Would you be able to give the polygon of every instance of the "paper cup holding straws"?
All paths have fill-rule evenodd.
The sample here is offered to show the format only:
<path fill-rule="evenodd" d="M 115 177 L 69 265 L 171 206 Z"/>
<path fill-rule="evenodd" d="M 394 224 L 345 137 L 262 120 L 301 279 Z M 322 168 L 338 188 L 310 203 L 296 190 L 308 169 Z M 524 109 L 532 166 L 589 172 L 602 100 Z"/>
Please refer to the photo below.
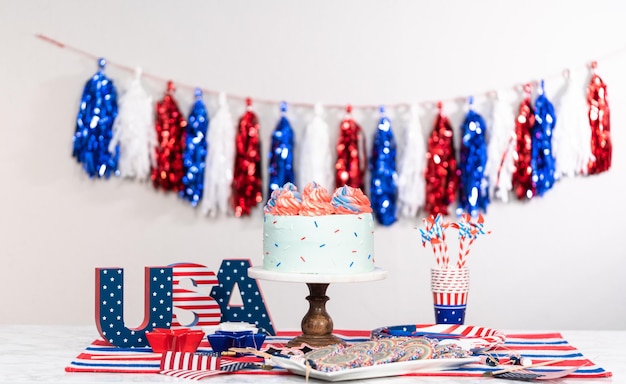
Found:
<path fill-rule="evenodd" d="M 469 269 L 465 267 L 463 268 L 431 268 L 431 288 L 433 296 L 435 319 L 437 324 L 464 324 L 466 308 L 469 290 Z"/>

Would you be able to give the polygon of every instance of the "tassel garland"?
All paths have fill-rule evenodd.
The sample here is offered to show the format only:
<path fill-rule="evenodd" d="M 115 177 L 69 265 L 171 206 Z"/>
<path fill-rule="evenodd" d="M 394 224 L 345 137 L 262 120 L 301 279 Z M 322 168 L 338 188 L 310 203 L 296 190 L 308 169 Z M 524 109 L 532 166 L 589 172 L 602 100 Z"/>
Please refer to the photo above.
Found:
<path fill-rule="evenodd" d="M 491 199 L 496 199 L 505 202 L 509 202 L 509 194 L 512 189 L 512 175 L 515 170 L 514 159 L 514 153 L 516 145 L 515 122 L 515 117 L 512 109 L 495 94 L 492 99 L 492 105 L 490 113 L 489 124 L 490 128 L 487 132 L 487 149 L 488 153 L 487 162 L 485 173 L 487 174 L 489 181 L 489 195 Z"/>
<path fill-rule="evenodd" d="M 485 169 L 487 161 L 487 149 L 485 137 L 487 128 L 484 118 L 472 109 L 473 100 L 470 96 L 469 105 L 469 110 L 462 125 L 462 138 L 460 152 L 459 168 L 460 174 L 459 184 L 460 196 L 460 203 L 456 214 L 469 213 L 472 217 L 476 217 L 480 211 L 486 212 L 489 201 L 489 196 L 488 179 L 485 174 Z"/>
<path fill-rule="evenodd" d="M 185 145 L 183 155 L 183 163 L 184 173 L 182 179 L 184 187 L 179 193 L 182 198 L 190 202 L 192 206 L 197 206 L 203 196 L 204 183 L 205 161 L 207 154 L 207 144 L 206 137 L 209 124 L 209 120 L 206 108 L 202 98 L 202 91 L 199 89 L 195 89 L 195 100 L 188 118 L 185 136 Z"/>
<path fill-rule="evenodd" d="M 143 87 L 141 83 L 142 72 L 140 68 L 136 68 L 134 76 L 127 90 L 119 99 L 119 112 L 113 126 L 113 137 L 109 145 L 109 151 L 113 153 L 119 144 L 120 152 L 118 164 L 118 169 L 121 177 L 145 181 L 150 178 L 151 169 L 155 164 L 156 137 L 154 127 L 154 107 L 152 98 Z"/>
<path fill-rule="evenodd" d="M 248 216 L 253 208 L 263 200 L 262 188 L 261 147 L 261 143 L 259 135 L 260 126 L 256 115 L 253 111 L 251 105 L 251 99 L 246 99 L 246 111 L 239 120 L 235 143 L 235 148 L 236 152 L 232 190 L 234 212 L 236 217 Z"/>
<path fill-rule="evenodd" d="M 545 95 L 544 82 L 541 81 L 540 93 L 535 101 L 535 121 L 532 129 L 531 158 L 532 182 L 537 195 L 541 196 L 554 185 L 555 163 L 552 151 L 552 134 L 557 118 L 552 104 Z"/>
<path fill-rule="evenodd" d="M 384 107 L 381 106 L 379 111 L 381 115 L 377 128 L 373 142 L 371 162 L 370 199 L 375 218 L 381 225 L 388 226 L 392 224 L 396 221 L 396 207 L 398 190 L 397 186 L 396 159 L 396 144 L 390 120 L 385 113 Z"/>
<path fill-rule="evenodd" d="M 524 85 L 524 98 L 520 105 L 517 117 L 515 121 L 516 143 L 516 148 L 514 155 L 515 172 L 513 173 L 512 182 L 514 193 L 519 200 L 530 199 L 535 195 L 535 189 L 532 180 L 532 167 L 531 163 L 532 149 L 532 145 L 531 132 L 534 126 L 535 118 L 533 107 L 530 98 L 530 85 Z"/>
<path fill-rule="evenodd" d="M 565 177 L 572 177 L 579 174 L 587 174 L 588 164 L 592 157 L 591 148 L 591 131 L 587 122 L 587 106 L 582 84 L 580 84 L 577 77 L 571 72 L 567 70 L 564 89 L 560 97 L 555 99 L 555 110 L 558 117 L 553 135 L 553 152 L 555 160 L 555 180 Z"/>
<path fill-rule="evenodd" d="M 275 190 L 280 188 L 287 183 L 294 183 L 295 181 L 293 162 L 294 150 L 294 133 L 290 123 L 286 116 L 287 110 L 287 104 L 283 101 L 280 105 L 281 116 L 277 125 L 272 135 L 271 144 L 271 149 L 269 155 L 269 167 L 268 171 L 269 183 L 268 197 Z"/>
<path fill-rule="evenodd" d="M 365 138 L 360 127 L 355 121 L 352 116 L 352 108 L 349 104 L 346 109 L 346 115 L 340 125 L 340 130 L 338 140 L 336 147 L 337 155 L 337 159 L 335 165 L 335 185 L 337 189 L 346 185 L 364 190 L 364 176 L 366 165 L 366 161 Z"/>
<path fill-rule="evenodd" d="M 167 85 L 167 89 L 163 99 L 156 103 L 156 126 L 157 140 L 158 144 L 156 150 L 156 167 L 153 168 L 151 178 L 155 189 L 178 192 L 183 189 L 182 179 L 184 170 L 182 157 L 185 129 L 187 124 L 180 110 L 174 97 L 175 88 L 173 83 L 170 80 Z"/>
<path fill-rule="evenodd" d="M 439 101 L 438 106 L 439 112 L 429 138 L 426 156 L 426 171 L 425 175 L 426 185 L 426 195 L 425 210 L 428 215 L 436 216 L 441 215 L 443 216 L 448 215 L 448 206 L 456 200 L 457 187 L 458 183 L 457 162 L 455 152 L 452 127 L 447 117 L 443 112 L 442 103 Z"/>
<path fill-rule="evenodd" d="M 305 185 L 314 181 L 323 186 L 330 186 L 334 185 L 330 135 L 329 134 L 329 127 L 324 118 L 324 110 L 321 104 L 317 103 L 314 108 L 314 115 L 310 122 L 305 126 L 302 138 L 298 145 L 298 162 L 299 166 L 297 175 L 298 185 Z"/>
<path fill-rule="evenodd" d="M 106 62 L 102 57 L 98 62 L 99 69 L 85 84 L 76 120 L 76 125 L 74 134 L 72 155 L 83 168 L 91 178 L 108 178 L 112 173 L 116 174 L 119 155 L 119 146 L 115 146 L 109 149 L 109 145 L 113 136 L 113 125 L 118 113 L 117 92 L 113 82 L 104 73 Z"/>
<path fill-rule="evenodd" d="M 606 171 L 611 167 L 612 155 L 612 142 L 610 132 L 610 111 L 607 93 L 607 88 L 604 82 L 595 72 L 597 65 L 596 61 L 592 65 L 593 73 L 587 91 L 588 113 L 588 117 L 591 130 L 591 146 L 593 157 L 588 166 L 588 174 L 598 174 Z"/>
<path fill-rule="evenodd" d="M 398 149 L 398 165 L 396 161 L 397 146 L 390 119 L 382 106 L 368 161 L 365 135 L 352 115 L 352 108 L 349 104 L 340 125 L 333 163 L 329 131 L 322 106 L 317 104 L 312 118 L 303 130 L 303 142 L 295 156 L 295 132 L 287 116 L 287 102 L 280 102 L 280 119 L 272 133 L 269 153 L 267 197 L 278 189 L 296 182 L 304 186 L 310 183 L 335 184 L 335 188 L 348 186 L 365 190 L 365 171 L 369 169 L 369 196 L 376 221 L 383 226 L 392 225 L 400 216 L 415 217 L 420 210 L 431 217 L 448 215 L 450 205 L 458 199 L 457 215 L 475 217 L 486 211 L 492 199 L 508 202 L 511 190 L 519 201 L 545 195 L 561 177 L 602 173 L 610 170 L 612 159 L 612 141 L 610 131 L 610 111 L 606 85 L 596 73 L 597 63 L 593 61 L 591 77 L 584 95 L 582 85 L 575 82 L 570 71 L 566 71 L 566 83 L 555 99 L 556 108 L 546 95 L 544 80 L 540 84 L 535 102 L 531 103 L 531 84 L 525 84 L 517 114 L 493 92 L 488 122 L 473 109 L 473 98 L 469 98 L 469 109 L 460 128 L 460 151 L 456 159 L 454 131 L 441 103 L 426 145 L 417 105 L 411 106 L 409 120 Z M 108 178 L 112 175 L 143 181 L 150 178 L 155 189 L 175 192 L 193 206 L 201 205 L 202 213 L 212 217 L 234 211 L 235 217 L 248 216 L 263 199 L 260 126 L 258 116 L 253 112 L 250 99 L 246 99 L 246 110 L 235 125 L 224 94 L 219 95 L 218 108 L 209 131 L 209 113 L 198 87 L 187 122 L 177 105 L 174 84 L 169 80 L 164 97 L 155 104 L 142 85 L 140 67 L 118 102 L 115 85 L 104 73 L 106 60 L 98 59 L 99 70 L 84 85 L 73 137 L 72 155 L 91 178 Z M 299 162 L 294 168 L 294 155 Z"/>
<path fill-rule="evenodd" d="M 399 154 L 400 160 L 398 166 L 398 204 L 399 214 L 404 217 L 411 218 L 416 216 L 420 208 L 423 208 L 425 197 L 425 183 L 424 174 L 426 155 L 426 147 L 418 106 L 413 104 L 410 109 L 409 122 L 404 132 L 403 139 L 398 142 L 402 145 L 399 149 Z"/>
<path fill-rule="evenodd" d="M 229 211 L 229 200 L 231 196 L 231 187 L 233 180 L 233 169 L 235 158 L 235 125 L 227 103 L 226 96 L 223 92 L 218 95 L 218 107 L 217 111 L 211 120 L 211 126 L 207 133 L 208 151 L 206 162 L 204 185 L 204 193 L 201 206 L 203 214 L 214 217 L 220 214 L 227 214 Z"/>

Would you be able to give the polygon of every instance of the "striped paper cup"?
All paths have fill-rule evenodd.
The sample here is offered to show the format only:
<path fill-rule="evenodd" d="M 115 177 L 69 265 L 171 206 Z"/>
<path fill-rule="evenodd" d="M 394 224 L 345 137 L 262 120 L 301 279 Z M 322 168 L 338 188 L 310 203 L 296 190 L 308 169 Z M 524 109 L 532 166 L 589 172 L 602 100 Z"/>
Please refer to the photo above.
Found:
<path fill-rule="evenodd" d="M 468 268 L 452 268 L 448 269 L 436 268 L 431 268 L 431 288 L 433 296 L 435 319 L 437 324 L 464 324 L 466 307 L 469 289 L 469 272 Z"/>

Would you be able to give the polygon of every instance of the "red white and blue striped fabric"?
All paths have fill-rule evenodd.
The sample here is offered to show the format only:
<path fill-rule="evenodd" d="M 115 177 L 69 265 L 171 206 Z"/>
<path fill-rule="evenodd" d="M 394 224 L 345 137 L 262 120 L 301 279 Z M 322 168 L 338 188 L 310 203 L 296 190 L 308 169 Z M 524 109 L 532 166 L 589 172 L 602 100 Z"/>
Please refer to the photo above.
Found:
<path fill-rule="evenodd" d="M 182 352 L 170 352 L 165 353 L 162 357 L 160 365 L 160 374 L 181 378 L 193 380 L 201 380 L 208 377 L 229 372 L 234 372 L 238 370 L 243 369 L 252 363 L 223 359 L 217 355 Z"/>
<path fill-rule="evenodd" d="M 183 352 L 175 352 L 169 351 L 164 353 L 161 359 L 160 366 L 160 370 L 220 370 L 221 362 L 220 356 L 216 355 L 195 353 Z"/>
<path fill-rule="evenodd" d="M 161 360 L 159 373 L 170 376 L 194 380 L 200 380 L 212 376 L 223 373 L 220 368 L 221 366 L 221 358 L 218 356 L 214 356 L 207 354 L 202 354 L 183 352 L 175 352 L 167 351 L 163 356 Z"/>
<path fill-rule="evenodd" d="M 499 357 L 503 363 L 511 353 L 518 353 L 523 357 L 528 357 L 535 363 L 559 359 L 564 360 L 553 365 L 537 368 L 537 371 L 562 370 L 575 367 L 578 369 L 567 377 L 586 378 L 598 378 L 611 377 L 612 374 L 588 359 L 578 350 L 564 339 L 560 333 L 530 333 L 526 334 L 507 334 L 505 343 L 489 352 Z M 102 340 L 96 340 L 72 361 L 66 368 L 66 372 L 95 372 L 160 373 L 161 356 L 152 354 L 150 348 L 125 349 L 109 346 Z M 455 376 L 478 377 L 487 371 L 492 371 L 498 369 L 479 364 L 470 364 L 454 370 L 434 372 L 420 371 L 410 375 L 415 376 Z M 286 331 L 266 338 L 263 349 L 271 346 L 277 349 L 283 348 L 287 342 L 299 335 L 301 331 Z M 371 331 L 355 330 L 334 330 L 334 334 L 341 337 L 349 343 L 369 340 Z M 253 368 L 243 368 L 235 374 L 291 374 L 284 369 L 276 368 L 270 371 Z M 197 352 L 211 353 L 208 342 L 204 339 Z M 264 361 L 259 358 L 250 358 L 250 361 Z M 102 360 L 100 356 L 107 356 L 107 360 Z M 134 358 L 127 358 L 132 354 Z M 147 357 L 141 359 L 142 354 Z"/>
<path fill-rule="evenodd" d="M 194 313 L 195 319 L 193 326 L 201 327 L 218 325 L 221 318 L 221 310 L 218 303 L 209 295 L 185 289 L 183 284 L 181 284 L 181 279 L 192 279 L 194 285 L 201 287 L 204 292 L 211 292 L 212 287 L 219 284 L 217 277 L 214 272 L 210 271 L 207 267 L 198 264 L 188 263 L 179 263 L 172 265 L 173 273 L 173 287 L 172 298 L 176 313 L 177 309 L 189 311 Z M 175 327 L 188 326 L 180 323 L 175 315 L 171 326 Z"/>

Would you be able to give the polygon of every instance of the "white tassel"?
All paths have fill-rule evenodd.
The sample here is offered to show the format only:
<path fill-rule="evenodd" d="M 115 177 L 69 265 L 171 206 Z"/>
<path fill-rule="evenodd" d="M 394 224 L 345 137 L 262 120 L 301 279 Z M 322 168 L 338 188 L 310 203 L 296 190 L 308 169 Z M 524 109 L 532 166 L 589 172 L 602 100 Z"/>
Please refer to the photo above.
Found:
<path fill-rule="evenodd" d="M 588 121 L 587 112 L 587 104 L 583 84 L 568 71 L 567 82 L 564 86 L 565 90 L 561 97 L 557 99 L 555 107 L 557 120 L 553 135 L 553 148 L 556 164 L 556 172 L 555 177 L 572 177 L 578 174 L 587 174 L 587 167 L 589 162 L 593 157 L 591 150 L 591 132 Z"/>
<path fill-rule="evenodd" d="M 331 152 L 331 143 L 329 133 L 329 127 L 324 118 L 324 111 L 322 105 L 317 103 L 314 108 L 314 115 L 312 119 L 305 127 L 302 138 L 299 143 L 299 166 L 296 174 L 297 182 L 302 188 L 307 184 L 314 181 L 325 188 L 329 189 L 334 188 L 333 162 L 334 156 Z"/>
<path fill-rule="evenodd" d="M 490 113 L 487 132 L 488 144 L 488 155 L 485 173 L 489 179 L 489 195 L 492 200 L 499 200 L 505 202 L 509 202 L 509 194 L 512 189 L 512 178 L 515 168 L 513 154 L 516 145 L 515 122 L 515 117 L 514 112 L 510 105 L 503 101 L 496 95 L 492 100 L 492 107 Z"/>
<path fill-rule="evenodd" d="M 203 214 L 216 217 L 218 213 L 227 214 L 230 210 L 229 201 L 231 194 L 231 186 L 233 178 L 233 172 L 235 156 L 235 134 L 236 136 L 235 124 L 229 109 L 225 93 L 220 93 L 218 97 L 218 108 L 215 114 L 210 120 L 210 124 L 207 135 L 208 149 L 205 172 L 204 191 L 204 195 L 201 206 Z"/>
<path fill-rule="evenodd" d="M 398 211 L 401 216 L 410 218 L 415 217 L 420 209 L 424 207 L 426 190 L 425 181 L 426 147 L 423 130 L 417 105 L 412 105 L 410 111 L 410 115 L 408 123 L 402 135 L 402 139 L 397 141 L 400 145 L 399 149 L 398 178 Z"/>
<path fill-rule="evenodd" d="M 141 76 L 142 72 L 140 68 L 136 68 L 135 74 L 126 92 L 119 98 L 119 111 L 113 126 L 113 136 L 109 146 L 110 152 L 119 142 L 120 152 L 118 167 L 121 176 L 125 178 L 135 178 L 143 182 L 150 178 L 151 166 L 155 164 L 156 133 L 155 129 L 153 99 L 145 90 L 141 83 Z"/>

